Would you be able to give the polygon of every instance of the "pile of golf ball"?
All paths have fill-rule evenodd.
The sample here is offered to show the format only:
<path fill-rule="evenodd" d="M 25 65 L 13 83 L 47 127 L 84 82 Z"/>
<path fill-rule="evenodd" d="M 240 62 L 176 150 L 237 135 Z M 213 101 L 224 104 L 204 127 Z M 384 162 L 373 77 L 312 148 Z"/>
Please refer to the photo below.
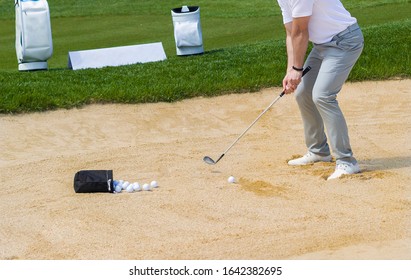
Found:
<path fill-rule="evenodd" d="M 151 181 L 151 183 L 145 183 L 141 186 L 138 182 L 130 183 L 129 181 L 119 180 L 114 180 L 113 182 L 115 193 L 120 193 L 123 191 L 125 191 L 129 193 L 144 191 L 150 191 L 155 188 L 158 188 L 159 185 L 158 185 L 157 181 Z"/>

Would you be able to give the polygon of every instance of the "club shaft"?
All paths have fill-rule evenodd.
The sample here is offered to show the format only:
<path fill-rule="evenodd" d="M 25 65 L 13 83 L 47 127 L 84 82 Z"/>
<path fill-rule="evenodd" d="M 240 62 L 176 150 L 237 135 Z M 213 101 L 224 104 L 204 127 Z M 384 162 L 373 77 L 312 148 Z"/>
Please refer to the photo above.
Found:
<path fill-rule="evenodd" d="M 238 142 L 259 119 L 275 104 L 283 95 L 281 95 L 276 98 L 276 99 L 272 101 L 270 105 L 262 112 L 260 114 L 250 125 L 250 126 L 245 129 L 231 145 L 227 148 L 223 154 L 225 154 Z"/>
<path fill-rule="evenodd" d="M 270 105 L 262 112 L 260 114 L 251 124 L 247 129 L 242 132 L 240 136 L 226 149 L 222 155 L 217 161 L 221 159 L 237 142 L 241 139 L 256 122 L 273 106 L 285 93 L 285 91 L 283 91 L 276 99 L 272 101 Z M 302 74 L 303 77 L 311 68 L 310 66 L 309 66 L 307 66 L 304 70 Z"/>

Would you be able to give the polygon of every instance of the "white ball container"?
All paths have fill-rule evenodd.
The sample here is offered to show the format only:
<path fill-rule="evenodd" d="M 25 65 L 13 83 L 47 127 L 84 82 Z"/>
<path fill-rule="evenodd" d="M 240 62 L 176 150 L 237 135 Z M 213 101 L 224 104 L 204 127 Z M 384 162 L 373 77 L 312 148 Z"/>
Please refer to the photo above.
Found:
<path fill-rule="evenodd" d="M 176 49 L 177 55 L 190 55 L 204 53 L 202 34 L 201 24 L 200 19 L 200 8 L 197 6 L 182 6 L 184 7 L 175 8 L 171 10 L 172 17 L 174 29 L 174 36 L 176 45 Z"/>

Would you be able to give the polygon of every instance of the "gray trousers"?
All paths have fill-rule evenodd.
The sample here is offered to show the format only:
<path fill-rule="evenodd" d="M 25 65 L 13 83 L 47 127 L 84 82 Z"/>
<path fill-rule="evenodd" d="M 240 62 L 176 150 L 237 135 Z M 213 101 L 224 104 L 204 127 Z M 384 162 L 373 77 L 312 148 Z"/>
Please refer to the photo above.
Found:
<path fill-rule="evenodd" d="M 308 150 L 315 154 L 322 155 L 330 155 L 330 148 L 327 142 L 327 134 L 331 149 L 338 163 L 348 162 L 349 163 L 356 163 L 350 144 L 347 125 L 344 117 L 337 100 L 337 95 L 340 91 L 352 68 L 358 59 L 362 51 L 364 43 L 364 39 L 360 28 L 358 24 L 354 24 L 332 38 L 331 42 L 320 44 L 314 44 L 312 50 L 306 59 L 305 66 L 311 66 L 312 70 L 305 75 L 297 89 L 295 95 L 303 120 L 305 139 Z"/>

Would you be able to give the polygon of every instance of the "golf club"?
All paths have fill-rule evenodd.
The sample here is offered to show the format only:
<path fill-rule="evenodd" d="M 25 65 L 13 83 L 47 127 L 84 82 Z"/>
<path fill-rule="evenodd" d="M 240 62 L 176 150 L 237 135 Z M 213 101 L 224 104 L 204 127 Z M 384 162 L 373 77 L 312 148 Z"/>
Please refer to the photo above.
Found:
<path fill-rule="evenodd" d="M 283 91 L 276 99 L 272 101 L 270 105 L 262 112 L 240 136 L 226 149 L 216 161 L 214 161 L 211 157 L 207 156 L 206 156 L 202 159 L 208 164 L 213 165 L 215 164 L 222 159 L 227 152 L 240 140 L 243 136 L 259 119 L 276 103 L 285 93 L 285 91 Z M 302 74 L 302 76 L 303 76 L 312 68 L 308 65 L 304 70 Z"/>

